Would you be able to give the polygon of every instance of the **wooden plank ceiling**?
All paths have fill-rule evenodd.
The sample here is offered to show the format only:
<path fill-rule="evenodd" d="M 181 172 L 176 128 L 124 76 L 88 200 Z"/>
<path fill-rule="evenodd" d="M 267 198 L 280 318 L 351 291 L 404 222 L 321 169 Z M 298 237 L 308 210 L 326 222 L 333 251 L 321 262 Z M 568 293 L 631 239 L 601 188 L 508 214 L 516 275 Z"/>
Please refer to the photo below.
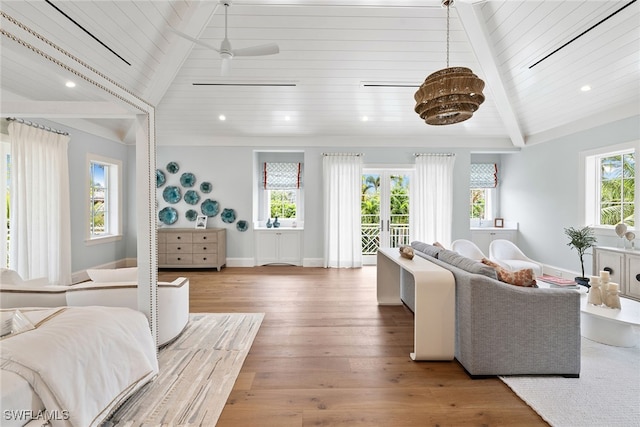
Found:
<path fill-rule="evenodd" d="M 228 37 L 234 49 L 275 42 L 281 50 L 277 55 L 233 58 L 231 74 L 222 77 L 219 53 L 179 37 L 172 28 L 214 46 L 220 46 L 225 30 L 224 7 L 215 0 L 93 1 L 2 1 L 2 12 L 27 26 L 157 108 L 158 143 L 228 145 L 261 140 L 270 145 L 332 145 L 345 140 L 354 145 L 461 145 L 479 148 L 506 148 L 540 142 L 598 124 L 640 114 L 640 3 L 627 1 L 482 1 L 458 0 L 450 13 L 450 65 L 469 67 L 486 82 L 486 100 L 472 119 L 457 125 L 435 127 L 424 124 L 414 112 L 413 93 L 427 75 L 446 66 L 446 11 L 437 0 L 310 0 L 234 0 L 228 9 Z M 56 120 L 79 127 L 84 119 L 90 129 L 106 128 L 105 135 L 130 143 L 132 120 L 100 110 L 112 97 L 81 80 L 73 91 L 61 85 L 75 75 L 50 65 L 3 34 L 1 68 L 2 112 L 37 116 L 37 107 L 25 108 L 25 101 L 93 102 L 99 105 L 88 115 L 59 113 Z M 2 31 L 20 36 L 25 31 L 4 15 Z"/>

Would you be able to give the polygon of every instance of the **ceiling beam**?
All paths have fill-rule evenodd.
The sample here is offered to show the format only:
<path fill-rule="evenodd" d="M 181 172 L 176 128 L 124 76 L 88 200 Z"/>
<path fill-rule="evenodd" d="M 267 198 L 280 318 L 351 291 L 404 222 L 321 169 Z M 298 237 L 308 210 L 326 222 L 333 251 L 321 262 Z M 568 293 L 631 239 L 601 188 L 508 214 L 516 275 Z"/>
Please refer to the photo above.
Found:
<path fill-rule="evenodd" d="M 508 134 L 514 146 L 524 148 L 525 140 L 514 110 L 511 104 L 498 67 L 493 50 L 489 41 L 489 35 L 485 25 L 474 5 L 472 0 L 458 0 L 455 4 L 455 8 L 479 64 L 483 72 L 488 88 L 493 96 L 496 107 L 504 122 Z"/>
<path fill-rule="evenodd" d="M 184 39 L 167 29 L 164 34 L 168 34 L 170 45 L 167 53 L 151 79 L 151 85 L 145 92 L 145 98 L 153 105 L 157 106 L 160 102 L 194 47 L 194 43 Z M 180 22 L 174 23 L 169 23 L 177 30 L 198 39 L 207 27 L 214 15 L 220 3 L 216 1 L 196 1 L 191 4 L 184 17 Z"/>

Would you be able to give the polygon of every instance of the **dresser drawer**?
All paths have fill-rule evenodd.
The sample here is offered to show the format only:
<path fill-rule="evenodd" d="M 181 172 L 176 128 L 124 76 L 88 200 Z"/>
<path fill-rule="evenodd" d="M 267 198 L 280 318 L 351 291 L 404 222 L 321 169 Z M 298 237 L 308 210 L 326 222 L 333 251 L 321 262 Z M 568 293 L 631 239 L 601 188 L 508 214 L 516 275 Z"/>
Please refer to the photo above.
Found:
<path fill-rule="evenodd" d="M 192 243 L 192 234 L 190 233 L 166 233 L 166 242 L 169 243 Z"/>
<path fill-rule="evenodd" d="M 191 243 L 167 243 L 166 246 L 166 253 L 168 254 L 191 253 L 192 253 L 193 248 L 192 250 L 193 246 Z"/>
<path fill-rule="evenodd" d="M 209 243 L 199 244 L 197 243 L 192 245 L 193 250 L 192 251 L 195 255 L 195 253 L 204 254 L 216 254 L 217 252 L 217 244 L 213 243 Z"/>
<path fill-rule="evenodd" d="M 214 244 L 217 243 L 218 238 L 218 234 L 215 232 L 201 232 L 203 233 L 198 233 L 193 235 L 193 242 L 196 243 L 210 243 Z"/>
<path fill-rule="evenodd" d="M 192 258 L 194 266 L 195 265 L 215 265 L 217 262 L 217 254 L 192 254 Z"/>
<path fill-rule="evenodd" d="M 166 233 L 161 233 L 160 231 L 157 235 L 157 242 L 158 244 L 162 243 L 166 243 Z"/>
<path fill-rule="evenodd" d="M 166 265 L 188 265 L 193 264 L 192 254 L 188 253 L 189 254 L 166 254 Z"/>

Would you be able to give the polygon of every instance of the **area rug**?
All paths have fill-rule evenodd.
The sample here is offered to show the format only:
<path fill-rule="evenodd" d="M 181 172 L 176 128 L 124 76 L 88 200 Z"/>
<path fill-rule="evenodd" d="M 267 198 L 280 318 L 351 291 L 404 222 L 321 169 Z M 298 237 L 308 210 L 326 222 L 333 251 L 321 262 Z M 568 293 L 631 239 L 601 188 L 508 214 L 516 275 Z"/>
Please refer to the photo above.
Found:
<path fill-rule="evenodd" d="M 640 426 L 640 347 L 628 348 L 614 347 L 594 342 L 582 337 L 581 369 L 580 378 L 566 378 L 555 376 L 512 376 L 499 378 L 505 383 L 546 421 L 554 427 L 618 426 L 622 427 Z"/>
<path fill-rule="evenodd" d="M 158 356 L 160 372 L 157 378 L 138 392 L 113 414 L 105 425 L 122 427 L 149 426 L 215 426 L 264 317 L 263 312 L 251 314 L 191 314 L 187 327 L 177 340 L 160 350 Z"/>

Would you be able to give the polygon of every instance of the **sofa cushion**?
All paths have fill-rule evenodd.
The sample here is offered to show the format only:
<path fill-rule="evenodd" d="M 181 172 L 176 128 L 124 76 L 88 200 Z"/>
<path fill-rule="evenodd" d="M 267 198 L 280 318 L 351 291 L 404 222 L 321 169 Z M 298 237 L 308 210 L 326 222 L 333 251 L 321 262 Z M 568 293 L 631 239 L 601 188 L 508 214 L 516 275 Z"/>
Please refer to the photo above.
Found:
<path fill-rule="evenodd" d="M 512 285 L 524 287 L 538 287 L 535 278 L 535 274 L 533 269 L 523 269 L 515 271 L 510 271 L 493 262 L 483 257 L 482 263 L 495 269 L 497 273 L 498 280 Z"/>
<path fill-rule="evenodd" d="M 470 273 L 479 274 L 489 277 L 493 279 L 497 279 L 497 271 L 493 268 L 480 262 L 463 256 L 454 251 L 443 249 L 438 253 L 438 259 L 448 264 L 452 265 Z"/>
<path fill-rule="evenodd" d="M 137 282 L 137 275 L 138 271 L 137 267 L 131 267 L 129 268 L 107 269 L 87 269 L 86 271 L 92 281 L 96 283 L 127 282 Z"/>
<path fill-rule="evenodd" d="M 418 241 L 414 241 L 410 243 L 414 249 L 427 255 L 436 258 L 438 257 L 439 252 L 443 250 L 442 248 L 422 242 Z"/>

